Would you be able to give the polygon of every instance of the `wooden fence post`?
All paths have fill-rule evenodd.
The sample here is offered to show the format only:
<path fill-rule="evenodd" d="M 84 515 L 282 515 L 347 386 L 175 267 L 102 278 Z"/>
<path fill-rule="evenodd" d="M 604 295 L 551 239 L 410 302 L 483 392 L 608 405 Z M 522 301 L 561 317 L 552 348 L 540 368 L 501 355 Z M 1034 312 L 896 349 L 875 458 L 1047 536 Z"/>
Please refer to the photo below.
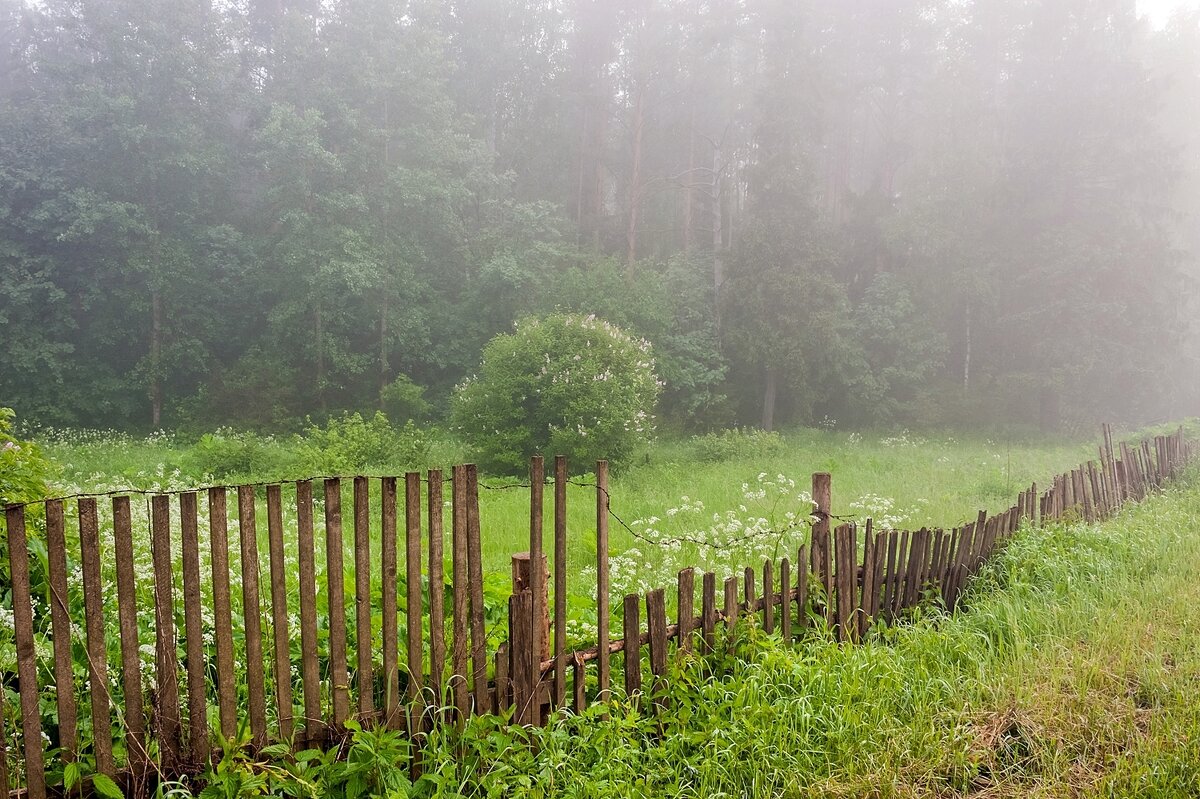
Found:
<path fill-rule="evenodd" d="M 598 701 L 608 701 L 610 689 L 611 669 L 608 647 L 610 641 L 609 620 L 609 552 L 608 519 L 609 504 L 608 485 L 608 461 L 598 461 L 596 469 L 597 485 L 596 491 L 597 571 L 597 591 L 598 685 Z"/>
<path fill-rule="evenodd" d="M 567 646 L 566 632 L 567 616 L 567 494 L 568 469 L 566 457 L 556 456 L 554 460 L 554 646 L 554 691 L 553 704 L 556 708 L 564 706 L 566 694 L 566 662 L 565 658 Z"/>
<path fill-rule="evenodd" d="M 78 501 L 79 522 L 81 543 L 81 562 L 84 592 L 90 703 L 93 728 L 93 749 L 98 773 L 115 778 L 115 766 L 113 758 L 107 659 L 103 610 L 97 509 L 95 498 L 83 498 Z"/>
<path fill-rule="evenodd" d="M 252 486 L 238 486 L 238 504 L 245 642 L 245 668 L 248 697 L 248 714 L 253 746 L 259 748 L 266 745 L 267 739 L 265 701 L 265 684 L 262 635 L 262 618 L 260 602 L 259 569 L 255 507 L 255 492 Z"/>
<path fill-rule="evenodd" d="M 546 559 L 543 549 L 543 521 L 545 476 L 543 456 L 537 455 L 530 459 L 530 541 L 529 556 L 530 560 L 529 585 L 533 601 L 532 611 L 536 648 L 534 654 L 534 685 L 535 699 L 532 710 L 532 724 L 541 724 L 541 668 L 549 649 L 548 577 L 546 567 Z"/>
<path fill-rule="evenodd" d="M 290 648 L 291 640 L 288 617 L 285 555 L 283 532 L 281 486 L 271 484 L 267 489 L 268 533 L 271 606 L 273 641 L 273 658 L 276 702 L 280 741 L 291 742 L 294 732 Z M 192 693 L 192 659 L 189 654 L 189 701 Z M 198 679 L 197 688 L 203 695 L 203 672 Z M 201 664 L 203 659 L 196 657 L 197 665 Z M 193 720 L 193 731 L 198 728 Z"/>
<path fill-rule="evenodd" d="M 640 599 L 637 594 L 625 595 L 623 606 L 623 623 L 624 683 L 626 698 L 633 702 L 636 696 L 641 690 L 641 649 L 639 613 Z"/>
<path fill-rule="evenodd" d="M 531 591 L 525 590 L 511 595 L 509 602 L 509 651 L 511 659 L 509 674 L 511 680 L 515 723 L 524 726 L 533 724 L 533 706 L 535 702 L 534 672 L 537 667 L 533 663 L 536 657 L 533 636 L 532 622 L 533 606 Z"/>
<path fill-rule="evenodd" d="M 381 588 L 380 595 L 383 686 L 383 722 L 389 729 L 396 729 L 400 723 L 398 615 L 397 583 L 398 579 L 398 487 L 396 477 L 385 477 L 381 480 L 380 501 L 381 513 L 380 566 Z M 412 480 L 406 479 L 407 517 L 411 512 Z M 420 564 L 418 559 L 417 568 L 417 598 L 420 603 Z M 418 503 L 416 510 L 419 519 L 419 475 L 416 486 Z M 411 565 L 406 559 L 407 573 L 411 580 Z M 409 681 L 410 695 L 414 682 L 410 672 Z M 410 602 L 412 588 L 409 582 Z"/>
<path fill-rule="evenodd" d="M 45 799 L 46 791 L 43 746 L 38 692 L 31 591 L 24 509 L 20 506 L 8 506 L 6 512 L 14 625 L 14 635 L 17 658 L 24 754 L 28 795 L 30 799 Z M 101 686 L 100 690 L 107 692 L 107 686 Z"/>
<path fill-rule="evenodd" d="M 459 464 L 452 467 L 452 581 L 453 607 L 451 653 L 451 691 L 456 712 L 456 721 L 460 727 L 465 723 L 470 707 L 468 692 L 468 575 L 467 553 L 466 484 L 465 468 Z"/>
<path fill-rule="evenodd" d="M 467 563 L 470 588 L 470 615 L 472 687 L 475 711 L 479 713 L 493 712 L 488 683 L 488 657 L 485 624 L 485 611 L 483 595 L 483 570 L 482 559 L 478 472 L 475 464 L 467 464 L 465 469 L 467 500 L 466 514 L 467 520 Z M 421 623 L 418 615 L 417 626 Z"/>
<path fill-rule="evenodd" d="M 831 475 L 827 473 L 813 473 L 812 478 L 812 500 L 815 505 L 816 522 L 812 525 L 811 550 L 811 570 L 816 576 L 824 591 L 824 603 L 818 610 L 826 615 L 827 623 L 832 624 L 832 616 L 834 612 L 834 593 L 830 544 L 832 496 L 831 491 Z"/>

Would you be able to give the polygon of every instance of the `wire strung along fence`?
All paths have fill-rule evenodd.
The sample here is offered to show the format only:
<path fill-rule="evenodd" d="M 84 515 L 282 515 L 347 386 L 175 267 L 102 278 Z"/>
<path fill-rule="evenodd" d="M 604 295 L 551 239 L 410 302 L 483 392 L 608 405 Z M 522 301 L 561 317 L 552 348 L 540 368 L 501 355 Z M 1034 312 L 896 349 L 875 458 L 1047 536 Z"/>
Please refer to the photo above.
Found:
<path fill-rule="evenodd" d="M 0 737 L 0 796 L 45 797 L 62 764 L 83 758 L 131 795 L 146 795 L 160 779 L 198 772 L 212 757 L 215 733 L 232 740 L 245 723 L 253 748 L 281 742 L 297 749 L 338 745 L 350 720 L 407 731 L 417 748 L 433 725 L 460 724 L 473 713 L 508 713 L 515 724 L 542 725 L 552 713 L 612 700 L 615 663 L 626 695 L 662 695 L 673 653 L 713 653 L 724 639 L 717 636 L 751 620 L 790 641 L 825 623 L 841 641 L 858 641 L 876 620 L 890 623 L 921 602 L 936 601 L 953 611 L 970 576 L 1022 525 L 1072 519 L 1101 520 L 1159 488 L 1195 455 L 1195 445 L 1180 432 L 1116 448 L 1108 426 L 1097 459 L 1055 478 L 1047 491 L 1031 485 L 1008 510 L 949 529 L 882 530 L 832 522 L 830 475 L 813 474 L 811 537 L 790 556 L 724 579 L 702 573 L 697 613 L 695 570 L 680 571 L 671 603 L 663 588 L 621 598 L 621 638 L 613 639 L 608 557 L 611 510 L 606 463 L 598 463 L 595 483 L 596 643 L 588 649 L 567 649 L 567 463 L 556 457 L 549 481 L 541 457 L 531 459 L 529 551 L 515 555 L 506 620 L 489 624 L 485 604 L 478 475 L 473 465 L 454 466 L 447 482 L 440 471 L 350 480 L 350 541 L 344 540 L 343 479 L 303 480 L 285 487 L 295 522 L 284 528 L 284 485 L 220 487 L 149 496 L 149 562 L 136 551 L 129 494 L 111 496 L 111 515 L 102 521 L 97 496 L 76 497 L 78 546 L 67 544 L 67 506 L 61 498 L 5 509 L 17 675 L 1 675 L 19 699 L 20 737 L 10 759 L 6 729 Z M 544 487 L 551 486 L 553 558 L 544 550 Z M 266 561 L 260 555 L 259 494 L 265 494 Z M 44 525 L 44 543 L 29 538 L 28 510 Z M 211 579 L 201 580 L 202 527 L 208 528 L 206 552 Z M 139 595 L 137 584 L 150 569 L 154 590 Z M 325 584 L 318 583 L 318 553 L 323 550 Z M 371 513 L 378 513 L 378 541 L 372 541 Z M 444 503 L 450 506 L 450 530 L 444 530 Z M 323 538 L 316 535 L 318 512 L 323 513 Z"/>

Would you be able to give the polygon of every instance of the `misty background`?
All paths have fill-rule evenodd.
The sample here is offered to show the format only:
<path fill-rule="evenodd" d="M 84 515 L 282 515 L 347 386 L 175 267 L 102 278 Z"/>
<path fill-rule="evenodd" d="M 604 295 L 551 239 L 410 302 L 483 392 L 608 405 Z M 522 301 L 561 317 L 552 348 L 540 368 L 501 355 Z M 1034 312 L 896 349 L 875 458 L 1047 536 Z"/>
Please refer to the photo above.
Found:
<path fill-rule="evenodd" d="M 31 422 L 144 430 L 163 426 L 292 429 L 305 417 L 381 407 L 394 416 L 442 419 L 452 387 L 476 369 L 483 344 L 522 317 L 564 310 L 594 313 L 652 341 L 664 388 L 659 419 L 669 429 L 808 424 L 1078 428 L 1102 419 L 1141 424 L 1200 412 L 1200 11 L 1134 0 L 320 0 L 221 2 L 166 0 L 0 0 L 0 401 Z"/>

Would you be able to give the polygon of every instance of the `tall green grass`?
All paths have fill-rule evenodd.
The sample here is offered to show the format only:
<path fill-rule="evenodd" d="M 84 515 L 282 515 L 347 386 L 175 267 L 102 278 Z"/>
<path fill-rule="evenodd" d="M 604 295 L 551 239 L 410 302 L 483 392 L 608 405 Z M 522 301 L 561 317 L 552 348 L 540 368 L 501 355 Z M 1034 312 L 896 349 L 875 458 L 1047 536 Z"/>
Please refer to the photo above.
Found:
<path fill-rule="evenodd" d="M 388 779 L 392 789 L 373 795 L 447 797 L 920 797 L 1194 797 L 1200 794 L 1200 646 L 1200 473 L 1105 524 L 1024 529 L 969 588 L 963 610 L 950 617 L 932 606 L 909 626 L 876 629 L 861 646 L 841 645 L 818 634 L 794 646 L 744 626 L 736 638 L 737 653 L 690 660 L 674 669 L 665 712 L 650 713 L 648 701 L 619 700 L 527 733 L 510 730 L 492 716 L 472 719 L 462 733 L 440 730 L 423 757 L 424 777 L 409 785 L 406 759 L 377 761 L 366 791 Z M 350 796 L 345 783 L 312 769 L 300 780 L 280 775 L 262 786 L 276 795 Z"/>
<path fill-rule="evenodd" d="M 452 757 L 440 759 L 472 796 L 528 781 L 530 796 L 688 796 L 705 797 L 989 795 L 1194 797 L 1200 794 L 1200 574 L 1200 490 L 1194 475 L 1187 485 L 1145 502 L 1109 524 L 1025 530 L 982 575 L 966 597 L 967 610 L 948 618 L 935 610 L 909 627 L 877 631 L 865 645 L 854 647 L 817 639 L 794 649 L 769 636 L 749 634 L 750 655 L 737 660 L 728 679 L 705 681 L 698 666 L 677 675 L 669 712 L 657 719 L 627 708 L 604 720 L 598 713 L 535 734 L 533 750 L 467 766 Z"/>

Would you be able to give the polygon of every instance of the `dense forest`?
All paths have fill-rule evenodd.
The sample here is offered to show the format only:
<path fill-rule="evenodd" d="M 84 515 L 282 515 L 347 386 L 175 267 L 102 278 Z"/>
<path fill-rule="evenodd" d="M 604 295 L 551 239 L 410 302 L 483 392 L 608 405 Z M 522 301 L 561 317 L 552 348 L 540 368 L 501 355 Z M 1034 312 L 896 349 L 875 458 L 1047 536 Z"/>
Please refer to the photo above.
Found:
<path fill-rule="evenodd" d="M 1054 428 L 1106 418 L 1141 422 L 1200 411 L 1200 268 L 1200 14 L 1180 14 L 1162 31 L 1137 18 L 1132 0 L 37 0 L 0 0 L 0 403 L 39 423 L 145 429 L 223 425 L 275 430 L 344 410 L 385 409 L 391 416 L 442 418 L 452 388 L 476 369 L 485 343 L 524 316 L 566 311 L 596 314 L 652 342 L 662 388 L 660 422 L 677 429 L 823 422 L 858 425 L 1013 424 Z"/>

